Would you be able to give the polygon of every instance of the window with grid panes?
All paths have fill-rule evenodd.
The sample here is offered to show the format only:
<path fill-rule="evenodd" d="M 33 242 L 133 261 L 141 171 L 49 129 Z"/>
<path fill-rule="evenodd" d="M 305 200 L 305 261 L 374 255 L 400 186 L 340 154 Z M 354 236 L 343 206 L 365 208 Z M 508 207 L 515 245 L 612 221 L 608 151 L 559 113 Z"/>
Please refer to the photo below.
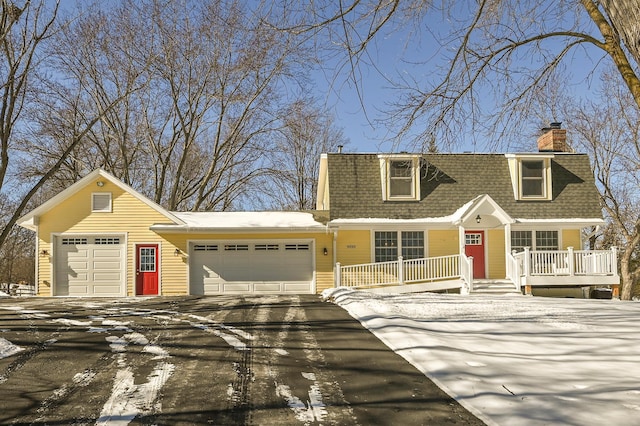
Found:
<path fill-rule="evenodd" d="M 398 254 L 398 236 L 396 231 L 376 231 L 374 235 L 375 253 L 375 262 L 384 262 L 397 260 Z"/>
<path fill-rule="evenodd" d="M 536 231 L 536 244 L 535 246 L 536 250 L 558 250 L 558 231 Z"/>
<path fill-rule="evenodd" d="M 526 246 L 533 250 L 547 251 L 552 250 L 558 250 L 558 231 L 535 231 L 535 240 L 533 240 L 533 231 L 511 231 L 511 242 L 512 250 L 523 251 Z"/>
<path fill-rule="evenodd" d="M 413 259 L 424 258 L 424 232 L 420 231 L 404 231 L 401 233 L 402 253 L 403 259 L 408 260 Z"/>
<path fill-rule="evenodd" d="M 511 244 L 512 250 L 519 252 L 524 251 L 525 247 L 533 248 L 532 241 L 532 231 L 511 231 Z"/>

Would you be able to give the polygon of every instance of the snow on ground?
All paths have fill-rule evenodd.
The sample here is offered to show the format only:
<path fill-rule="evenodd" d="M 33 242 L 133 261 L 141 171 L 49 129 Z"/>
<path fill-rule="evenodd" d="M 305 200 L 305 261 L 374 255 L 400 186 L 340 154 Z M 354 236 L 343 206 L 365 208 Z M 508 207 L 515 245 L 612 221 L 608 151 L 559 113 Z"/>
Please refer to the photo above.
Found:
<path fill-rule="evenodd" d="M 13 355 L 23 350 L 24 349 L 20 347 L 3 338 L 0 337 L 0 359 L 8 357 Z"/>
<path fill-rule="evenodd" d="M 619 425 L 637 425 L 640 418 L 640 321 L 640 303 L 603 300 L 561 299 L 512 296 L 470 296 L 426 294 L 380 295 L 341 288 L 324 291 L 323 296 L 341 306 L 392 349 L 412 364 L 473 413 L 490 425 Z"/>

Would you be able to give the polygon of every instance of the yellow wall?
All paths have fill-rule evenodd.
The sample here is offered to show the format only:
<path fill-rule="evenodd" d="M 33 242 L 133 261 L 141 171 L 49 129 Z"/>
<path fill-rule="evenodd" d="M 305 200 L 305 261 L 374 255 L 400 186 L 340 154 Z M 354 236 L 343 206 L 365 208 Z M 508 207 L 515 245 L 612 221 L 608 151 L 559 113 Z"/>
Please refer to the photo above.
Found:
<path fill-rule="evenodd" d="M 336 244 L 337 257 L 336 261 L 341 263 L 341 265 L 350 265 L 368 263 L 373 262 L 371 244 L 371 231 L 367 230 L 340 230 L 337 235 Z"/>
<path fill-rule="evenodd" d="M 488 257 L 487 262 L 487 277 L 491 279 L 504 279 L 506 276 L 505 239 L 505 234 L 503 229 L 487 230 Z"/>
<path fill-rule="evenodd" d="M 434 257 L 452 255 L 460 253 L 459 244 L 459 233 L 457 229 L 455 230 L 429 230 L 427 239 L 428 241 L 428 257 Z"/>
<path fill-rule="evenodd" d="M 582 250 L 581 235 L 581 231 L 578 229 L 566 229 L 562 231 L 562 249 L 565 250 L 569 247 L 572 247 L 576 250 Z"/>

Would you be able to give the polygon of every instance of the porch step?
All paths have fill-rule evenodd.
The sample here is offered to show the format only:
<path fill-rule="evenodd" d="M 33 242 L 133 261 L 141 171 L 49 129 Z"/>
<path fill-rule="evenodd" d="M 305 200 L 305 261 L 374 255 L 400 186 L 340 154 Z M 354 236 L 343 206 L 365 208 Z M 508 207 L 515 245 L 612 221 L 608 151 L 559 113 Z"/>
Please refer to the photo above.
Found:
<path fill-rule="evenodd" d="M 514 283 L 508 280 L 474 280 L 473 285 L 473 289 L 470 294 L 523 294 L 519 291 Z"/>

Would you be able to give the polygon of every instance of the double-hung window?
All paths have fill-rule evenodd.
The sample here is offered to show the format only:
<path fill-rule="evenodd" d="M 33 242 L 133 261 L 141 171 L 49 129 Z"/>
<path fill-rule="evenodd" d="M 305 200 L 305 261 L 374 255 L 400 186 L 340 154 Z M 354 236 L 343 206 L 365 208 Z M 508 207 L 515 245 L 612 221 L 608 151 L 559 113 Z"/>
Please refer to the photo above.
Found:
<path fill-rule="evenodd" d="M 414 198 L 414 177 L 413 162 L 410 160 L 390 160 L 389 165 L 389 198 Z"/>
<path fill-rule="evenodd" d="M 420 169 L 422 162 L 420 155 L 408 155 L 396 156 L 380 155 L 382 193 L 384 201 L 418 201 L 420 193 Z"/>
<path fill-rule="evenodd" d="M 404 259 L 407 260 L 419 258 L 423 258 L 425 253 L 424 246 L 424 231 L 376 231 L 374 234 L 374 240 L 375 262 L 396 261 L 400 253 Z"/>
<path fill-rule="evenodd" d="M 546 198 L 546 193 L 545 172 L 544 161 L 540 160 L 523 160 L 521 163 L 521 194 L 523 198 Z"/>
<path fill-rule="evenodd" d="M 542 251 L 559 250 L 558 231 L 511 231 L 511 249 L 519 252 L 524 250 L 525 247 L 529 247 L 532 250 Z"/>

